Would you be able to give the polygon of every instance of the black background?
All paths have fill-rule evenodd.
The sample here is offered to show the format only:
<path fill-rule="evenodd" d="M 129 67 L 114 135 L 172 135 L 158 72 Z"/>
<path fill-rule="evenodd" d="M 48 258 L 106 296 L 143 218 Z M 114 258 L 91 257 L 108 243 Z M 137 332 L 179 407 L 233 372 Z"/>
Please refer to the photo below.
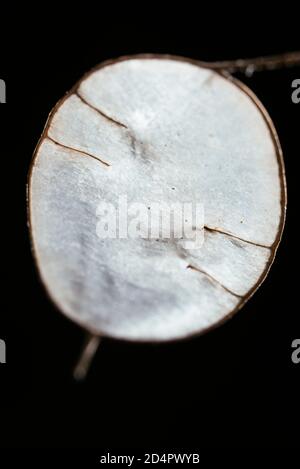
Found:
<path fill-rule="evenodd" d="M 223 326 L 202 337 L 166 345 L 142 345 L 106 340 L 101 345 L 85 384 L 72 381 L 72 370 L 83 343 L 84 332 L 59 313 L 49 301 L 40 282 L 32 260 L 26 223 L 26 180 L 32 154 L 51 108 L 89 68 L 104 60 L 126 54 L 146 52 L 176 54 L 207 61 L 278 53 L 300 49 L 299 26 L 290 19 L 280 27 L 269 19 L 257 20 L 249 27 L 235 19 L 231 25 L 221 18 L 224 28 L 220 29 L 214 14 L 195 22 L 196 11 L 185 8 L 183 17 L 179 11 L 177 23 L 169 12 L 164 19 L 155 14 L 149 20 L 147 8 L 138 18 L 127 15 L 92 11 L 75 20 L 69 16 L 64 19 L 48 5 L 38 19 L 30 21 L 18 12 L 20 24 L 10 17 L 0 19 L 7 27 L 1 33 L 0 77 L 7 83 L 7 104 L 0 106 L 1 128 L 1 223 L 3 238 L 2 288 L 0 322 L 0 337 L 7 342 L 7 365 L 0 365 L 0 413 L 1 433 L 0 446 L 8 448 L 152 448 L 174 447 L 181 448 L 295 448 L 299 439 L 299 384 L 300 366 L 291 362 L 291 342 L 300 335 L 299 321 L 297 256 L 298 234 L 297 230 L 299 178 L 298 166 L 300 143 L 300 106 L 291 102 L 291 80 L 300 77 L 300 68 L 257 73 L 252 78 L 236 75 L 256 93 L 273 119 L 283 148 L 288 182 L 288 216 L 283 238 L 274 264 L 266 281 L 241 312 Z"/>

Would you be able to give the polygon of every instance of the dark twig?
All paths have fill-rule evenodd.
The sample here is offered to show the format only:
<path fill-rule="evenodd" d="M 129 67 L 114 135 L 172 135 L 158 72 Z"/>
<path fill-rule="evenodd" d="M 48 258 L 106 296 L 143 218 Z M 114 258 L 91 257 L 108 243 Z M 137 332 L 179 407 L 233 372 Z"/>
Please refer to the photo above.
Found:
<path fill-rule="evenodd" d="M 218 70 L 225 70 L 229 72 L 243 72 L 250 76 L 256 71 L 263 71 L 272 70 L 296 66 L 300 66 L 300 51 L 296 51 L 287 53 L 262 57 L 243 59 L 232 60 L 213 62 L 207 63 L 207 67 Z"/>
<path fill-rule="evenodd" d="M 73 374 L 74 379 L 78 381 L 84 380 L 87 374 L 90 367 L 92 361 L 100 343 L 101 337 L 93 335 L 89 335 L 87 339 L 78 361 L 75 367 Z"/>

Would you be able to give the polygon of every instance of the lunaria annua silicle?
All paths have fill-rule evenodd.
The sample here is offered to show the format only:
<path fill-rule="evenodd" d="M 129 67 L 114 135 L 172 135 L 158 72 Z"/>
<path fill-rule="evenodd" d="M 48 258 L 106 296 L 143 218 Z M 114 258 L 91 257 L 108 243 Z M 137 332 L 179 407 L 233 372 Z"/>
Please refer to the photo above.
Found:
<path fill-rule="evenodd" d="M 228 73 L 217 71 L 202 63 L 172 56 L 131 56 L 104 63 L 90 72 L 56 105 L 49 118 L 34 155 L 29 178 L 29 216 L 34 256 L 43 282 L 52 300 L 63 313 L 95 335 L 138 341 L 167 341 L 201 333 L 222 322 L 240 309 L 264 280 L 273 261 L 283 230 L 286 201 L 284 168 L 279 141 L 269 115 L 252 92 Z M 121 195 L 126 195 L 128 205 L 138 202 L 149 208 L 153 202 L 169 205 L 175 203 L 201 203 L 204 211 L 203 225 L 192 227 L 204 235 L 204 241 L 199 249 L 190 248 L 183 238 L 117 237 L 100 238 L 96 230 L 99 219 L 99 204 L 106 203 L 117 207 Z"/>

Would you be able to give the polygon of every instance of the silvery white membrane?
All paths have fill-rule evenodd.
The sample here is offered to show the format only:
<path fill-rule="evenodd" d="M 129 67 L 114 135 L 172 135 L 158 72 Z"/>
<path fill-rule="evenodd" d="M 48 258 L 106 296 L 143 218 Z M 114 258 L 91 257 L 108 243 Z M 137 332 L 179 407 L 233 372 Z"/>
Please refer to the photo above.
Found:
<path fill-rule="evenodd" d="M 100 66 L 86 77 L 58 104 L 50 117 L 34 158 L 29 185 L 30 224 L 35 255 L 43 282 L 55 303 L 67 316 L 97 334 L 133 340 L 170 340 L 201 332 L 219 322 L 238 309 L 262 281 L 274 256 L 282 229 L 285 205 L 284 178 L 280 150 L 271 121 L 254 96 L 236 81 L 197 64 L 168 57 L 131 57 Z M 126 194 L 129 202 L 201 202 L 204 208 L 204 235 L 204 243 L 201 249 L 185 249 L 177 239 L 100 239 L 97 235 L 97 206 L 104 201 L 117 205 L 120 194 Z"/>

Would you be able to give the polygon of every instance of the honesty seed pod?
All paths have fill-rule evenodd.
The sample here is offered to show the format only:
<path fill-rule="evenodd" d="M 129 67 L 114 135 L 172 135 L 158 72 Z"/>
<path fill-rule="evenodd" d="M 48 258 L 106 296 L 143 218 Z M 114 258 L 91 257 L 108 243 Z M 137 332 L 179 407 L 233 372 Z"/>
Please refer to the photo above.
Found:
<path fill-rule="evenodd" d="M 205 331 L 228 318 L 244 304 L 264 280 L 272 262 L 283 230 L 286 201 L 284 168 L 279 142 L 270 117 L 257 98 L 250 90 L 227 73 L 210 68 L 208 64 L 170 56 L 132 56 L 104 63 L 86 75 L 54 108 L 35 152 L 29 179 L 29 213 L 33 250 L 42 280 L 51 298 L 62 312 L 95 335 L 139 341 L 164 341 L 182 338 Z M 99 205 L 104 202 L 116 206 L 119 196 L 126 194 L 128 204 L 138 202 L 150 207 L 153 201 L 164 204 L 201 202 L 204 210 L 204 223 L 191 229 L 204 235 L 204 242 L 199 249 L 188 248 L 181 237 L 160 238 L 128 237 L 98 237 Z"/>

